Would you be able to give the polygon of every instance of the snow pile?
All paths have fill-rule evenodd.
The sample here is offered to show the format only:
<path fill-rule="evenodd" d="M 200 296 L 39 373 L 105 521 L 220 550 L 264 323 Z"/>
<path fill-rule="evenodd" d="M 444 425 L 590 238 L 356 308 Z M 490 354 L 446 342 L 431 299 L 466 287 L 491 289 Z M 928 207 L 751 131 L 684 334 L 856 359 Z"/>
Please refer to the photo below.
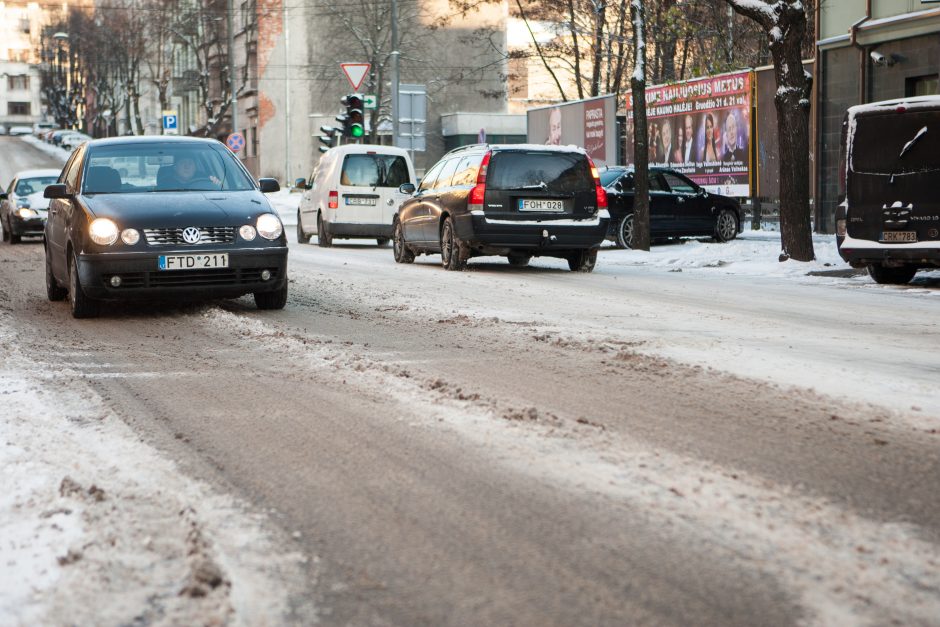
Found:
<path fill-rule="evenodd" d="M 25 142 L 30 144 L 45 153 L 60 160 L 64 164 L 71 155 L 71 151 L 59 147 L 45 142 L 31 135 L 24 135 L 19 138 Z"/>
<path fill-rule="evenodd" d="M 3 395 L 3 413 L 0 422 L 0 473 L 4 478 L 0 504 L 0 625 L 64 624 L 281 624 L 287 620 L 289 609 L 301 592 L 292 588 L 304 580 L 302 556 L 285 553 L 273 536 L 264 530 L 265 521 L 235 501 L 181 475 L 176 467 L 138 439 L 72 371 L 41 368 L 16 351 L 14 335 L 0 314 L 0 389 Z"/>

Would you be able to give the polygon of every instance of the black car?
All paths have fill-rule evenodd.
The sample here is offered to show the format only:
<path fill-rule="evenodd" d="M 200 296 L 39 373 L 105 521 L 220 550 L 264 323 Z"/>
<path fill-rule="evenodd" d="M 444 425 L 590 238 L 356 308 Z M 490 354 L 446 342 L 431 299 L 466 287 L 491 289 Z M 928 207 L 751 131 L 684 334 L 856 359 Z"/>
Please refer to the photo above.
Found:
<path fill-rule="evenodd" d="M 160 136 L 101 139 L 83 144 L 72 154 L 57 183 L 45 189 L 45 196 L 51 199 L 45 230 L 46 283 L 48 299 L 56 301 L 68 295 L 73 317 L 79 318 L 96 316 L 102 301 L 176 297 L 234 297 L 251 293 L 259 309 L 283 309 L 287 298 L 287 244 L 282 223 L 262 193 L 279 190 L 277 180 L 261 179 L 258 186 L 238 159 L 218 141 L 204 139 Z"/>
<path fill-rule="evenodd" d="M 741 231 L 743 214 L 739 203 L 732 198 L 709 192 L 680 173 L 670 169 L 650 167 L 649 172 L 650 202 L 650 239 L 690 236 L 713 236 L 717 241 L 724 242 L 735 238 Z M 634 171 L 632 167 L 609 167 L 600 174 L 601 181 L 608 193 L 608 209 L 611 217 L 609 237 L 621 248 L 630 247 L 633 235 L 633 225 Z"/>
<path fill-rule="evenodd" d="M 410 184 L 403 185 L 400 190 L 414 195 L 401 204 L 393 223 L 394 253 L 397 263 L 411 263 L 416 254 L 441 254 L 443 267 L 450 270 L 462 269 L 470 257 L 485 255 L 505 255 L 511 264 L 524 267 L 533 256 L 552 256 L 566 259 L 572 271 L 590 272 L 594 267 L 598 248 L 604 240 L 608 227 L 607 198 L 596 169 L 584 151 L 578 149 L 527 145 L 472 145 L 450 151 L 425 174 L 417 190 Z"/>

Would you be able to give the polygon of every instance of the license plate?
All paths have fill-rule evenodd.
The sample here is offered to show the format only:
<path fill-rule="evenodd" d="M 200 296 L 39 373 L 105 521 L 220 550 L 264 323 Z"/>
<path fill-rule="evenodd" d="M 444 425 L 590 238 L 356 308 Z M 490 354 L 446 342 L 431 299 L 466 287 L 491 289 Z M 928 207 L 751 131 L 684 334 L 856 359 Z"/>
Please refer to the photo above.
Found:
<path fill-rule="evenodd" d="M 160 270 L 182 270 L 215 268 L 228 268 L 228 254 L 206 254 L 204 255 L 162 255 L 158 257 L 159 267 Z"/>
<path fill-rule="evenodd" d="M 564 212 L 564 201 L 560 200 L 545 200 L 519 199 L 519 211 L 526 211 L 549 212 Z"/>
<path fill-rule="evenodd" d="M 885 242 L 917 242 L 917 235 L 915 231 L 888 231 L 883 232 L 882 241 Z"/>
<path fill-rule="evenodd" d="M 346 205 L 371 206 L 376 206 L 376 199 L 371 197 L 345 197 Z"/>

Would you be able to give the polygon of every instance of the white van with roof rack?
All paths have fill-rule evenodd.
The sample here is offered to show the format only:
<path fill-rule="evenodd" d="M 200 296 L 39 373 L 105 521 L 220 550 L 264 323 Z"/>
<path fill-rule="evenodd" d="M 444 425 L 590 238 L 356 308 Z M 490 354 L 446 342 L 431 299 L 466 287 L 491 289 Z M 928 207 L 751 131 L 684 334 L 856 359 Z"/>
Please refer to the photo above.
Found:
<path fill-rule="evenodd" d="M 349 144 L 332 148 L 324 153 L 309 179 L 298 179 L 295 186 L 303 190 L 297 218 L 297 237 L 299 242 L 306 243 L 312 232 L 316 232 L 320 247 L 331 247 L 334 238 L 345 239 L 357 238 L 375 239 L 380 246 L 386 246 L 392 236 L 393 223 L 399 204 L 409 196 L 398 189 L 405 183 L 415 184 L 415 171 L 407 152 L 397 147 L 363 144 Z"/>

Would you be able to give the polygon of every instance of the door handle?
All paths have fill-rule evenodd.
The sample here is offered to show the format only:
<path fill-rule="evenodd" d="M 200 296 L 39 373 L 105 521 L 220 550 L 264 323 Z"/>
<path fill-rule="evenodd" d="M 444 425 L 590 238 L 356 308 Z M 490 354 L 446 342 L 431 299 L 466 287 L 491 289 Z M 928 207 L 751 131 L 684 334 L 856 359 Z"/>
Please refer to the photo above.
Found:
<path fill-rule="evenodd" d="M 677 203 L 683 203 L 685 202 L 684 198 L 680 197 L 677 198 Z"/>

